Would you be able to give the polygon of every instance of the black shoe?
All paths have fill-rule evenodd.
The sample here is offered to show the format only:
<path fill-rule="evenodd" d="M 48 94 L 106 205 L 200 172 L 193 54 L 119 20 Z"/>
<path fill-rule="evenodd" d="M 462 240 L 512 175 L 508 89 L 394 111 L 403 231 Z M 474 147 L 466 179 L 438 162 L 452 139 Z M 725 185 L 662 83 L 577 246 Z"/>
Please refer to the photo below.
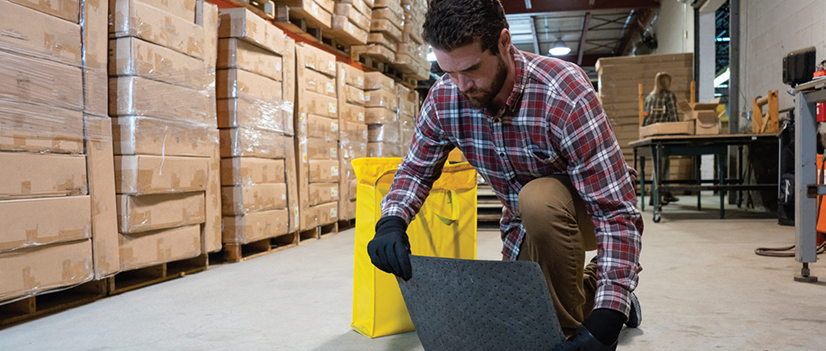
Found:
<path fill-rule="evenodd" d="M 638 298 L 632 291 L 630 300 L 631 306 L 628 321 L 624 324 L 630 328 L 637 328 L 641 324 L 642 316 L 640 304 Z"/>
<path fill-rule="evenodd" d="M 679 201 L 679 198 L 675 197 L 671 192 L 664 194 L 664 202 L 667 203 L 675 203 Z"/>

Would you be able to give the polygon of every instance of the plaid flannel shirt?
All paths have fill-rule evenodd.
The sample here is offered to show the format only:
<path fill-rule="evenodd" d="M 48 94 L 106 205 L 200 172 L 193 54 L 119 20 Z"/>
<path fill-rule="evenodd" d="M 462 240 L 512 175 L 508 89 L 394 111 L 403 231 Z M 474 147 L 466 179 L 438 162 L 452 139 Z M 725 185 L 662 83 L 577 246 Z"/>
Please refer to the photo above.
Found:
<path fill-rule="evenodd" d="M 645 115 L 643 125 L 647 125 L 662 122 L 678 122 L 679 120 L 676 103 L 676 97 L 674 93 L 670 91 L 666 91 L 656 95 L 652 93 L 648 95 L 644 101 L 644 109 Z"/>
<path fill-rule="evenodd" d="M 383 216 L 396 215 L 409 222 L 420 209 L 434 182 L 439 177 L 448 153 L 457 146 L 468 160 L 489 183 L 504 205 L 500 227 L 504 244 L 502 253 L 512 261 L 517 258 L 525 233 L 519 214 L 518 195 L 523 186 L 534 179 L 552 174 L 568 174 L 587 207 L 588 213 L 595 225 L 598 248 L 598 278 L 595 308 L 609 308 L 628 314 L 630 293 L 637 286 L 643 224 L 640 212 L 636 208 L 634 181 L 636 174 L 626 163 L 609 123 L 586 74 L 576 65 L 552 58 L 522 52 L 513 47 L 515 67 L 515 84 L 503 110 L 495 113 L 486 109 L 472 109 L 448 75 L 444 75 L 431 89 L 423 105 L 409 152 L 398 169 L 390 191 L 383 201 Z"/>

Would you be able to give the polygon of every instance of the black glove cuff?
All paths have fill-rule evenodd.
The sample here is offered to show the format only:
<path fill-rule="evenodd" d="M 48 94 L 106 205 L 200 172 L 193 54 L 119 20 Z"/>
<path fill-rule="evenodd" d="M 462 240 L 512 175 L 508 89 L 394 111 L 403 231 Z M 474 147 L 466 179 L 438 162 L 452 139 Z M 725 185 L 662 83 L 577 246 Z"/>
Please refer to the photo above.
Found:
<path fill-rule="evenodd" d="M 593 336 L 604 345 L 612 345 L 618 338 L 619 334 L 626 319 L 626 316 L 622 313 L 615 310 L 602 308 L 594 310 L 590 316 L 582 323 Z"/>
<path fill-rule="evenodd" d="M 407 227 L 407 223 L 401 217 L 397 216 L 387 216 L 380 219 L 377 223 L 375 229 L 377 237 L 385 233 L 388 233 L 396 231 L 406 232 Z"/>

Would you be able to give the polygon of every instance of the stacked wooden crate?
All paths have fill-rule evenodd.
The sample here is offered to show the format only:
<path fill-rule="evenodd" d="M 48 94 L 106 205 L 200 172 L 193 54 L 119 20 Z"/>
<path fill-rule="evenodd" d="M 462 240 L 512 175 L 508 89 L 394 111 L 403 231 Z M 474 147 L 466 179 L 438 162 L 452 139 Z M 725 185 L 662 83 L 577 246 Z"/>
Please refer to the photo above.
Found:
<path fill-rule="evenodd" d="M 400 0 L 377 0 L 373 2 L 372 11 L 372 19 L 370 25 L 370 33 L 368 34 L 367 45 L 355 45 L 351 47 L 351 56 L 364 56 L 373 58 L 381 62 L 391 63 L 394 62 L 398 44 L 402 37 L 402 28 L 404 12 L 401 6 Z"/>
<path fill-rule="evenodd" d="M 340 168 L 338 152 L 339 126 L 338 102 L 336 85 L 337 67 L 334 55 L 308 45 L 296 45 L 296 74 L 297 90 L 296 97 L 295 142 L 297 154 L 297 169 L 300 207 L 300 231 L 309 230 L 338 221 L 338 205 L 340 189 Z"/>
<path fill-rule="evenodd" d="M 106 39 L 107 3 L 64 0 L 59 8 L 40 1 L 18 0 L 12 2 L 0 1 L 0 32 L 9 35 L 0 35 L 0 166 L 0 265 L 0 303 L 101 278 L 116 273 L 119 268 L 115 209 L 111 130 L 106 114 Z M 21 40 L 26 38 L 41 38 L 41 40 Z"/>
<path fill-rule="evenodd" d="M 214 86 L 217 37 L 217 7 L 203 1 L 187 0 L 171 2 L 160 0 L 112 0 L 110 10 L 109 114 L 113 119 L 116 188 L 121 270 L 125 271 L 198 256 L 215 249 L 220 207 L 215 186 L 218 176 L 215 168 L 218 139 Z"/>
<path fill-rule="evenodd" d="M 401 3 L 404 10 L 402 37 L 397 50 L 394 62 L 395 66 L 404 73 L 413 76 L 418 80 L 427 80 L 430 69 L 430 63 L 427 59 L 427 47 L 422 37 L 422 29 L 428 4 L 426 0 L 402 0 Z"/>
<path fill-rule="evenodd" d="M 367 41 L 368 33 L 370 29 L 372 14 L 372 10 L 364 0 L 338 0 L 336 4 L 332 22 L 332 31 L 338 40 L 347 45 L 364 45 Z"/>
<path fill-rule="evenodd" d="M 338 67 L 337 85 L 338 89 L 339 131 L 339 157 L 341 168 L 340 186 L 339 215 L 339 220 L 349 220 L 355 218 L 357 181 L 351 162 L 355 158 L 367 157 L 368 128 L 365 122 L 364 98 L 364 72 L 350 65 L 339 62 Z"/>
<path fill-rule="evenodd" d="M 292 167 L 295 163 L 295 152 L 292 140 L 293 129 L 292 115 L 294 80 L 293 62 L 294 42 L 286 38 L 282 31 L 246 9 L 221 9 L 220 16 L 217 85 L 218 120 L 221 146 L 221 182 L 223 229 L 223 242 L 230 257 L 240 257 L 238 251 L 243 245 L 285 235 L 296 235 L 298 228 L 297 212 L 298 208 L 297 181 Z"/>
<path fill-rule="evenodd" d="M 398 93 L 393 79 L 379 72 L 365 72 L 365 119 L 368 126 L 368 156 L 373 157 L 398 157 L 402 156 L 401 139 L 401 123 L 398 111 Z"/>
<path fill-rule="evenodd" d="M 677 102 L 690 99 L 690 84 L 693 79 L 693 54 L 689 53 L 652 55 L 629 57 L 603 58 L 598 61 L 596 65 L 599 76 L 598 87 L 600 100 L 615 133 L 626 161 L 633 166 L 633 150 L 628 143 L 639 139 L 639 83 L 644 85 L 643 99 L 654 89 L 654 80 L 658 72 L 668 72 L 672 77 L 671 90 L 676 94 Z M 671 164 L 672 176 L 685 177 L 691 177 L 691 159 L 682 159 Z M 646 170 L 646 174 L 651 174 L 650 170 Z M 676 160 L 680 158 L 671 157 Z M 647 166 L 652 167 L 649 162 Z"/>

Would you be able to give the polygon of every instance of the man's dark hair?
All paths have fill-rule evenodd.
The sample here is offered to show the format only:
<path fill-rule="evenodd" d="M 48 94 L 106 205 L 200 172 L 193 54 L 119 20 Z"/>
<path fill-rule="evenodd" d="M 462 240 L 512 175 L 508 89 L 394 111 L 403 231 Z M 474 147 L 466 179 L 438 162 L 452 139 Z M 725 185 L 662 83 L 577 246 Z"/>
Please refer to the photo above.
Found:
<path fill-rule="evenodd" d="M 423 27 L 423 38 L 435 49 L 442 51 L 449 52 L 457 48 L 479 41 L 483 52 L 489 49 L 494 56 L 499 53 L 498 42 L 502 29 L 509 28 L 502 5 L 498 0 L 432 0 L 428 9 Z"/>

